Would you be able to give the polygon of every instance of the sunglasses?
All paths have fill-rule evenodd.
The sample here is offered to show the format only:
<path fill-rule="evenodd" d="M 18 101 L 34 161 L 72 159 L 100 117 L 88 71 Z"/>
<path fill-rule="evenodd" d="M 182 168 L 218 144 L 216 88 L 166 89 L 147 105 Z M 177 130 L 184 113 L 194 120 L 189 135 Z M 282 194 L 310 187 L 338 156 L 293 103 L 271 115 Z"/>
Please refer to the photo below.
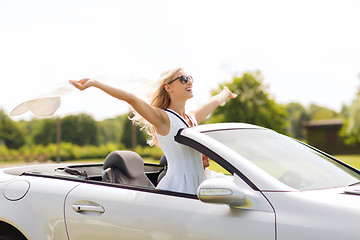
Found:
<path fill-rule="evenodd" d="M 177 80 L 178 78 L 182 84 L 187 84 L 189 80 L 192 84 L 193 80 L 193 77 L 191 76 L 187 76 L 181 75 L 183 76 L 180 76 L 170 81 L 168 84 L 170 84 Z"/>

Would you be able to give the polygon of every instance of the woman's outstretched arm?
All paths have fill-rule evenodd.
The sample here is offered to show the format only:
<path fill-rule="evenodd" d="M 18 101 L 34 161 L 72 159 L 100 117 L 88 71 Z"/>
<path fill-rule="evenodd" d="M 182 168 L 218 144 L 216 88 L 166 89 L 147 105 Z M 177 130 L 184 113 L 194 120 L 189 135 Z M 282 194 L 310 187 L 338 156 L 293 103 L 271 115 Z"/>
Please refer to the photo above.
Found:
<path fill-rule="evenodd" d="M 205 119 L 211 112 L 215 110 L 215 108 L 222 104 L 223 102 L 229 98 L 235 98 L 237 95 L 233 93 L 226 87 L 224 87 L 222 91 L 218 94 L 214 96 L 206 103 L 193 112 L 198 123 L 199 123 Z"/>
<path fill-rule="evenodd" d="M 95 87 L 114 97 L 118 99 L 126 102 L 132 106 L 136 111 L 150 123 L 153 125 L 158 133 L 166 135 L 168 132 L 170 127 L 170 123 L 168 118 L 165 112 L 158 108 L 152 106 L 136 95 L 123 90 L 103 83 L 89 78 L 85 78 L 78 81 L 70 80 L 73 85 L 80 90 L 84 90 L 90 87 Z"/>

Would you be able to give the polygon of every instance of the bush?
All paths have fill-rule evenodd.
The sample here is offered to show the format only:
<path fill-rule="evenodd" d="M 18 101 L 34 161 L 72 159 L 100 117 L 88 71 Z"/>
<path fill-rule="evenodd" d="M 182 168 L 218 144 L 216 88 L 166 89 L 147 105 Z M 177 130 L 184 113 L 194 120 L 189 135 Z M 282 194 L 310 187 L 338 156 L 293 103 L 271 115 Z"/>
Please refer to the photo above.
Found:
<path fill-rule="evenodd" d="M 18 150 L 10 149 L 4 145 L 0 145 L 0 161 L 12 161 L 16 160 L 19 161 L 32 162 L 36 161 L 41 162 L 45 162 L 51 160 L 55 161 L 57 153 L 57 144 L 50 144 L 45 146 L 41 145 L 27 145 L 22 147 Z M 71 144 L 72 143 L 62 142 L 61 145 L 60 152 L 61 160 L 63 161 L 79 159 L 83 159 L 104 158 L 111 152 L 120 149 L 124 148 L 120 145 L 110 143 L 103 145 L 98 146 L 92 145 L 88 145 L 82 146 Z"/>
<path fill-rule="evenodd" d="M 160 159 L 163 154 L 161 148 L 155 147 L 154 146 L 152 147 L 148 146 L 144 147 L 139 145 L 135 148 L 135 152 L 136 152 L 144 158 L 151 158 L 156 160 L 160 160 Z"/>
<path fill-rule="evenodd" d="M 18 150 L 10 149 L 4 145 L 0 145 L 0 161 L 4 162 L 11 161 L 40 162 L 46 162 L 50 160 L 55 161 L 57 153 L 57 144 L 49 144 L 45 146 L 41 145 L 27 145 L 22 147 Z M 90 145 L 81 146 L 66 142 L 62 142 L 61 145 L 60 152 L 61 160 L 63 161 L 83 159 L 105 159 L 108 154 L 113 151 L 120 150 L 126 150 L 123 145 L 111 143 L 99 145 L 100 146 Z M 144 158 L 150 158 L 154 159 L 159 160 L 163 154 L 161 148 L 147 146 L 145 147 L 138 145 L 134 151 L 138 153 Z"/>
<path fill-rule="evenodd" d="M 16 153 L 16 151 L 12 149 L 10 149 L 5 145 L 0 145 L 0 161 L 10 161 L 14 160 L 18 157 L 18 153 Z"/>

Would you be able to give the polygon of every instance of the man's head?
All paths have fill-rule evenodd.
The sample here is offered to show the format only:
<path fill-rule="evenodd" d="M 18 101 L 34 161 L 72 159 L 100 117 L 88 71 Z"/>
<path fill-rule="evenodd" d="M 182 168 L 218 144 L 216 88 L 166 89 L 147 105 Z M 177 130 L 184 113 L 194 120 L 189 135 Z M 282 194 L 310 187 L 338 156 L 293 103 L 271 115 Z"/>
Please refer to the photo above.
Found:
<path fill-rule="evenodd" d="M 202 154 L 202 158 L 204 169 L 208 167 L 209 167 L 210 163 L 209 161 L 209 157 L 205 156 L 207 155 Z"/>

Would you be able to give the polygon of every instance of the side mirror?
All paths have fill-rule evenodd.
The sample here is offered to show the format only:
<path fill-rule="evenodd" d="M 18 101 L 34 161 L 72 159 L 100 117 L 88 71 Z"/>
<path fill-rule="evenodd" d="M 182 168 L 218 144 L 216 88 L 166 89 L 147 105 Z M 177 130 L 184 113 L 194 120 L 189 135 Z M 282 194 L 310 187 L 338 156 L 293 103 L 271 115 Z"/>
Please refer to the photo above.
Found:
<path fill-rule="evenodd" d="M 217 178 L 213 179 L 208 179 L 201 183 L 198 189 L 197 193 L 198 197 L 202 202 L 209 203 L 222 204 L 226 204 L 232 207 L 245 207 L 249 204 L 247 204 L 246 196 L 245 192 L 238 188 L 238 187 L 232 180 L 223 178 Z"/>

